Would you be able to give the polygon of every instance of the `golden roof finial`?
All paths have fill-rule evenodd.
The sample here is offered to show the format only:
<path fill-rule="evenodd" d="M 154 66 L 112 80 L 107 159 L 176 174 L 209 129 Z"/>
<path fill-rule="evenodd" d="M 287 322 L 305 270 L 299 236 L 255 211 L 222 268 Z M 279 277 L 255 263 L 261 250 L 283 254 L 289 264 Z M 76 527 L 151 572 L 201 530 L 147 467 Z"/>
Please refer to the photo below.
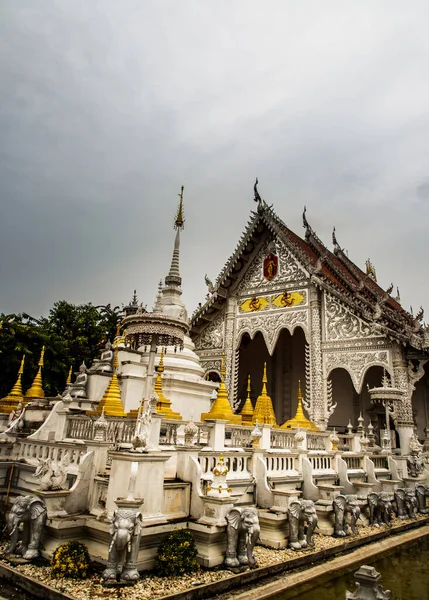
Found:
<path fill-rule="evenodd" d="M 248 375 L 247 396 L 246 400 L 244 404 L 240 413 L 242 420 L 243 425 L 247 425 L 252 426 L 253 424 L 253 417 L 254 411 L 250 396 L 251 388 L 251 380 L 250 375 Z"/>
<path fill-rule="evenodd" d="M 44 365 L 44 358 L 45 346 L 43 346 L 41 352 L 40 358 L 38 362 L 38 370 L 36 375 L 30 388 L 26 392 L 24 397 L 28 399 L 27 402 L 34 398 L 35 399 L 44 398 L 45 394 L 43 389 L 42 374 L 42 368 Z"/>
<path fill-rule="evenodd" d="M 298 380 L 298 384 L 297 401 L 298 399 L 297 409 L 294 417 L 281 425 L 281 429 L 295 429 L 299 428 L 304 429 L 308 429 L 311 431 L 320 431 L 320 429 L 306 417 L 303 410 L 302 399 L 303 398 L 301 389 L 300 380 Z"/>
<path fill-rule="evenodd" d="M 95 411 L 88 411 L 88 414 L 95 414 L 100 415 L 104 408 L 104 414 L 107 416 L 117 416 L 122 417 L 126 416 L 121 399 L 121 394 L 117 374 L 117 369 L 119 365 L 118 356 L 118 348 L 116 345 L 113 364 L 113 372 L 112 377 L 104 394 Z"/>
<path fill-rule="evenodd" d="M 43 367 L 44 365 L 44 360 L 45 346 L 42 346 L 42 348 L 40 358 L 38 364 L 39 368 L 40 366 Z"/>
<path fill-rule="evenodd" d="M 0 401 L 0 413 L 10 413 L 12 410 L 17 408 L 19 403 L 23 400 L 22 380 L 22 376 L 24 367 L 25 359 L 25 355 L 23 355 L 18 372 L 17 379 L 10 393 Z"/>
<path fill-rule="evenodd" d="M 180 198 L 179 206 L 177 212 L 175 219 L 175 229 L 179 229 L 183 230 L 184 226 L 185 218 L 184 220 L 183 201 L 183 195 L 184 187 L 182 184 L 181 188 L 181 192 L 178 194 Z"/>
<path fill-rule="evenodd" d="M 208 413 L 201 413 L 201 421 L 205 421 L 207 419 L 216 419 L 227 420 L 233 424 L 242 424 L 242 419 L 241 415 L 234 414 L 232 407 L 228 399 L 228 393 L 224 382 L 226 373 L 225 362 L 225 357 L 223 353 L 221 360 L 221 370 L 220 368 L 221 381 L 218 390 L 216 399 Z"/>
<path fill-rule="evenodd" d="M 267 393 L 266 385 L 267 383 L 267 375 L 266 366 L 266 362 L 264 362 L 264 368 L 262 380 L 263 385 L 262 392 L 263 393 Z"/>
<path fill-rule="evenodd" d="M 24 370 L 25 356 L 25 354 L 24 354 L 21 361 L 18 373 L 18 375 L 22 375 Z"/>
<path fill-rule="evenodd" d="M 157 375 L 154 386 L 155 391 L 158 397 L 158 401 L 156 407 L 157 413 L 162 414 L 168 419 L 172 419 L 181 420 L 182 416 L 177 412 L 173 411 L 171 407 L 171 401 L 165 397 L 162 388 L 162 374 L 164 371 L 164 347 L 162 347 L 161 352 L 159 364 L 157 370 Z"/>
<path fill-rule="evenodd" d="M 122 321 L 118 320 L 117 324 L 115 337 L 119 337 L 121 333 L 121 322 Z"/>
<path fill-rule="evenodd" d="M 271 398 L 267 393 L 267 386 L 266 388 L 267 380 L 266 363 L 265 361 L 262 382 L 262 390 L 260 395 L 257 400 L 254 411 L 252 420 L 253 424 L 257 421 L 259 423 L 266 424 L 270 424 L 276 427 L 277 425 L 276 419 L 273 407 Z"/>
<path fill-rule="evenodd" d="M 165 350 L 163 345 L 161 351 L 160 359 L 158 367 L 158 373 L 162 374 L 164 370 L 164 354 Z"/>
<path fill-rule="evenodd" d="M 119 366 L 118 355 L 118 346 L 116 346 L 114 355 L 113 368 L 114 369 L 115 369 Z"/>
<path fill-rule="evenodd" d="M 225 380 L 226 372 L 225 359 L 225 355 L 223 352 L 221 359 L 221 366 L 220 370 L 221 380 L 223 381 Z"/>
<path fill-rule="evenodd" d="M 70 384 L 71 383 L 72 375 L 72 364 L 69 369 L 69 371 L 66 381 L 66 385 Z"/>
<path fill-rule="evenodd" d="M 369 258 L 368 258 L 365 264 L 366 264 L 366 275 L 372 279 L 376 282 L 377 282 L 376 271 L 374 266 L 371 262 Z"/>

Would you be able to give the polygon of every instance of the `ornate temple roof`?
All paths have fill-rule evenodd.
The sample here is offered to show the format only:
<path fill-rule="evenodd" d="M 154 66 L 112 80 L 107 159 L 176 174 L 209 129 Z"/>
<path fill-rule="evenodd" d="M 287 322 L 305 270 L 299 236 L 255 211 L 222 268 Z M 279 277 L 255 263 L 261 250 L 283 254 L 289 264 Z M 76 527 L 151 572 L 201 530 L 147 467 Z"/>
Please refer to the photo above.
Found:
<path fill-rule="evenodd" d="M 307 271 L 309 280 L 321 289 L 328 291 L 363 319 L 376 325 L 380 333 L 392 337 L 405 344 L 421 349 L 427 346 L 424 340 L 422 324 L 423 309 L 415 317 L 401 307 L 397 300 L 390 295 L 394 285 L 385 290 L 369 275 L 352 262 L 338 244 L 334 230 L 333 236 L 334 252 L 330 251 L 323 243 L 308 223 L 305 208 L 303 215 L 303 225 L 305 229 L 305 239 L 301 238 L 287 227 L 270 206 L 260 198 L 255 186 L 255 198 L 258 202 L 258 209 L 252 212 L 237 247 L 224 266 L 205 302 L 194 313 L 191 320 L 192 332 L 198 334 L 224 305 L 228 292 L 244 270 L 267 231 L 290 251 Z"/>

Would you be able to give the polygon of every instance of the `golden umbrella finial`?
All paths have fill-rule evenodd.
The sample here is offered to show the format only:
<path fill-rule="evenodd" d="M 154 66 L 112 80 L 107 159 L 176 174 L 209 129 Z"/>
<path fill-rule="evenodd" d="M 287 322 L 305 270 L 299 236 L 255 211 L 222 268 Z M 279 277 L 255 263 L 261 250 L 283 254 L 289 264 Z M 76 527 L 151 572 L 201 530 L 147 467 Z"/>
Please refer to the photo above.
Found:
<path fill-rule="evenodd" d="M 226 372 L 225 358 L 225 354 L 223 352 L 221 359 L 221 364 L 220 373 L 222 381 L 224 381 L 225 380 Z"/>
<path fill-rule="evenodd" d="M 23 355 L 18 372 L 17 379 L 9 395 L 1 399 L 0 404 L 0 413 L 9 413 L 17 408 L 19 403 L 23 400 L 22 380 L 22 376 L 24 367 L 25 359 L 25 355 Z"/>
<path fill-rule="evenodd" d="M 42 374 L 42 368 L 44 365 L 44 360 L 45 346 L 42 346 L 40 358 L 38 364 L 38 370 L 36 375 L 30 388 L 26 391 L 25 396 L 28 399 L 27 402 L 33 398 L 37 399 L 46 397 L 43 389 Z"/>
<path fill-rule="evenodd" d="M 21 361 L 20 366 L 18 373 L 18 375 L 22 375 L 23 374 L 25 359 L 25 354 L 24 354 Z"/>
<path fill-rule="evenodd" d="M 164 347 L 162 347 L 159 364 L 157 370 L 157 375 L 156 380 L 154 385 L 154 389 L 158 397 L 156 409 L 159 414 L 163 414 L 165 418 L 170 419 L 181 420 L 182 418 L 181 414 L 173 410 L 171 406 L 172 402 L 168 399 L 165 396 L 162 389 L 162 374 L 164 371 Z"/>
<path fill-rule="evenodd" d="M 113 369 L 115 369 L 119 366 L 118 355 L 118 346 L 116 346 L 115 349 L 113 365 Z"/>
<path fill-rule="evenodd" d="M 220 371 L 221 377 L 221 381 L 218 389 L 217 396 L 209 412 L 201 414 L 201 420 L 204 421 L 207 419 L 218 419 L 227 420 L 233 424 L 242 424 L 242 419 L 241 415 L 234 414 L 232 407 L 228 399 L 228 393 L 225 384 L 225 376 L 226 372 L 225 365 L 225 357 L 223 353 L 221 361 L 221 367 Z"/>
<path fill-rule="evenodd" d="M 257 400 L 254 411 L 253 416 L 253 423 L 257 422 L 265 424 L 270 424 L 277 427 L 276 419 L 272 403 L 270 396 L 268 397 L 266 383 L 267 385 L 267 376 L 266 363 L 265 361 L 262 382 L 262 390 L 260 395 Z"/>
<path fill-rule="evenodd" d="M 39 367 L 43 367 L 44 365 L 44 360 L 45 346 L 42 346 L 42 348 L 40 358 L 38 364 Z"/>
<path fill-rule="evenodd" d="M 307 429 L 311 431 L 320 431 L 320 429 L 306 417 L 303 410 L 302 399 L 303 398 L 301 389 L 300 380 L 298 380 L 297 405 L 297 409 L 294 417 L 281 425 L 281 429 L 297 429 L 295 428 Z"/>
<path fill-rule="evenodd" d="M 70 365 L 68 376 L 66 380 L 66 385 L 70 384 L 71 383 L 72 373 L 72 365 Z"/>
<path fill-rule="evenodd" d="M 183 203 L 183 195 L 184 187 L 182 184 L 181 188 L 181 192 L 177 195 L 179 195 L 180 199 L 179 205 L 175 220 L 175 229 L 183 229 L 185 220 L 184 218 Z"/>
<path fill-rule="evenodd" d="M 242 409 L 240 413 L 242 420 L 243 425 L 247 425 L 252 426 L 253 424 L 253 417 L 254 411 L 250 396 L 251 388 L 251 379 L 249 374 L 248 376 L 247 393 L 247 397 Z"/>

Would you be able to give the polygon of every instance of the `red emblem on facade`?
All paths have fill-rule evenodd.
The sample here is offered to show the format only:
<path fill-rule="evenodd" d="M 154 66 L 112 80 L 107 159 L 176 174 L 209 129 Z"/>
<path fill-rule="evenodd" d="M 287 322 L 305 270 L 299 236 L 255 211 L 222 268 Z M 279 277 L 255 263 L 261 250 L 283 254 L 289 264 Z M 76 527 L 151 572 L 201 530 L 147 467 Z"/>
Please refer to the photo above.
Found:
<path fill-rule="evenodd" d="M 264 277 L 270 282 L 276 275 L 278 271 L 278 256 L 270 252 L 265 259 L 263 265 L 264 273 Z"/>

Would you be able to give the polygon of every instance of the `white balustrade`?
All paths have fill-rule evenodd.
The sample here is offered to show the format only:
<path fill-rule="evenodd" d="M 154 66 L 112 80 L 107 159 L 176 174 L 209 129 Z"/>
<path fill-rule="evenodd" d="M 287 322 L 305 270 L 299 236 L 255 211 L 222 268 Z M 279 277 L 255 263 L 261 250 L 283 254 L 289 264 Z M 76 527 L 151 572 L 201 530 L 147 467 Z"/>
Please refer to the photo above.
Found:
<path fill-rule="evenodd" d="M 310 451 L 324 451 L 330 449 L 331 444 L 329 438 L 329 432 L 325 433 L 307 433 L 307 449 Z"/>
<path fill-rule="evenodd" d="M 252 465 L 252 453 L 233 453 L 224 452 L 222 454 L 224 463 L 227 467 L 229 471 L 228 472 L 227 478 L 244 479 L 248 479 L 250 476 Z M 219 459 L 219 453 L 203 452 L 198 455 L 198 461 L 201 466 L 201 470 L 203 475 L 211 473 L 215 467 Z"/>
<path fill-rule="evenodd" d="M 332 471 L 332 457 L 329 455 L 315 455 L 308 457 L 312 467 L 313 471 L 319 471 L 317 472 L 326 471 Z"/>
<path fill-rule="evenodd" d="M 286 431 L 278 429 L 272 429 L 271 432 L 271 448 L 280 449 L 296 449 L 295 438 L 296 431 Z"/>
<path fill-rule="evenodd" d="M 265 456 L 265 461 L 267 472 L 267 476 L 272 477 L 276 477 L 289 474 L 296 474 L 297 470 L 298 460 L 298 455 L 275 455 L 269 454 Z"/>
<path fill-rule="evenodd" d="M 49 458 L 53 461 L 61 461 L 67 452 L 70 464 L 71 465 L 77 467 L 79 464 L 82 457 L 86 452 L 86 446 L 80 444 L 78 448 L 70 444 L 58 442 L 38 441 L 21 441 L 17 443 L 17 459 L 23 458 L 29 462 L 37 464 L 38 460 L 45 460 Z"/>
<path fill-rule="evenodd" d="M 225 447 L 248 448 L 252 446 L 252 440 L 251 435 L 252 431 L 249 427 L 241 426 L 229 426 L 227 425 L 225 429 L 226 434 L 225 439 Z"/>
<path fill-rule="evenodd" d="M 363 460 L 363 456 L 344 456 L 343 454 L 342 459 L 346 462 L 347 466 L 347 470 L 362 470 L 364 469 Z"/>

